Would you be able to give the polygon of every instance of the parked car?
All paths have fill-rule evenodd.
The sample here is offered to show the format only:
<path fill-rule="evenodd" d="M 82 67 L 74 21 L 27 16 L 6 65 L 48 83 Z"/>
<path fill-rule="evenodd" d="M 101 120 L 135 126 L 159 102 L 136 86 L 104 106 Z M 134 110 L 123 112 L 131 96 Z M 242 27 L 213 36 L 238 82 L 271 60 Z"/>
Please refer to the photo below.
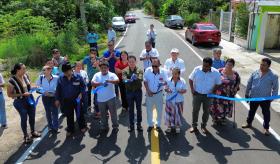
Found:
<path fill-rule="evenodd" d="M 125 23 L 136 23 L 136 15 L 132 13 L 127 13 L 125 16 Z"/>
<path fill-rule="evenodd" d="M 174 27 L 178 28 L 179 26 L 182 30 L 184 26 L 184 21 L 181 16 L 177 15 L 171 15 L 169 16 L 168 16 L 164 23 L 165 27 L 170 27 L 170 28 Z"/>
<path fill-rule="evenodd" d="M 210 23 L 194 23 L 192 26 L 187 28 L 185 32 L 185 39 L 191 41 L 192 44 L 195 45 L 201 43 L 211 43 L 217 46 L 218 46 L 221 40 L 221 33 L 214 24 Z"/>
<path fill-rule="evenodd" d="M 112 20 L 112 27 L 114 30 L 121 31 L 125 31 L 126 29 L 126 25 L 124 20 L 123 17 L 113 17 Z"/>

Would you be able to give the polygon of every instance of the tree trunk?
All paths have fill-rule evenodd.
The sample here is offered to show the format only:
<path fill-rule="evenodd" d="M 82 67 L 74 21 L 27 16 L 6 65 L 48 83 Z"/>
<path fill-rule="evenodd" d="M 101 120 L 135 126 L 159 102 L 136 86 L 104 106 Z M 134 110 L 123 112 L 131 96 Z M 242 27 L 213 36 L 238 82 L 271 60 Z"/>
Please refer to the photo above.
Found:
<path fill-rule="evenodd" d="M 79 0 L 80 15 L 82 22 L 82 27 L 85 35 L 86 35 L 88 31 L 86 18 L 85 13 L 85 5 L 84 0 Z"/>

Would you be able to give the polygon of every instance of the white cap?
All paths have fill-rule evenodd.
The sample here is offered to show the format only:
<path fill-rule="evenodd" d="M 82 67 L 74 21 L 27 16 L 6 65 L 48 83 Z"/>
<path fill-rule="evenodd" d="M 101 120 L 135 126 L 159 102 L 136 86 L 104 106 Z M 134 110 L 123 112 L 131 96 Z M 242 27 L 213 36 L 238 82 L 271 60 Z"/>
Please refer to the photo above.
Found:
<path fill-rule="evenodd" d="M 172 48 L 171 52 L 169 53 L 179 53 L 179 50 L 176 48 Z"/>

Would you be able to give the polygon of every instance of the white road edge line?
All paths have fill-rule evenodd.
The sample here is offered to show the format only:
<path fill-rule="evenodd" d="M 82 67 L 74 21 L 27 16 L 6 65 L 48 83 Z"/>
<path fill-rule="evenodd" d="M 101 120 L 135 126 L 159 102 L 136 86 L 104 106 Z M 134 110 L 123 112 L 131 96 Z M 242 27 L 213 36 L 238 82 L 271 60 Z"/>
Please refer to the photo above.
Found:
<path fill-rule="evenodd" d="M 17 161 L 16 164 L 22 164 L 32 152 L 43 139 L 44 139 L 48 132 L 48 127 L 45 127 L 43 130 L 41 137 L 38 138 L 34 140 L 32 144 L 30 146 Z M 118 47 L 118 46 L 124 38 L 124 37 L 126 34 L 128 30 L 129 24 L 127 24 L 127 26 L 126 30 L 121 38 L 115 46 L 115 48 Z M 61 115 L 61 113 L 59 116 L 60 119 Z"/>
<path fill-rule="evenodd" d="M 189 47 L 194 54 L 202 61 L 203 59 L 190 45 L 186 43 L 187 42 L 180 37 L 182 36 L 180 36 L 172 30 L 170 29 L 169 29 L 172 33 L 178 37 L 185 45 Z M 278 133 L 277 135 L 277 133 L 271 126 L 270 129 L 269 128 L 271 134 L 273 135 L 278 142 L 280 142 L 280 137 Z M 263 119 L 258 113 L 256 113 L 255 118 L 262 124 L 264 120 Z M 249 112 L 250 108 L 248 104 L 246 102 L 242 101 L 241 103 L 242 103 Z M 241 98 L 241 97 L 238 93 L 236 96 L 237 98 Z M 163 27 L 164 25 L 163 23 L 159 21 L 161 25 L 162 23 Z"/>

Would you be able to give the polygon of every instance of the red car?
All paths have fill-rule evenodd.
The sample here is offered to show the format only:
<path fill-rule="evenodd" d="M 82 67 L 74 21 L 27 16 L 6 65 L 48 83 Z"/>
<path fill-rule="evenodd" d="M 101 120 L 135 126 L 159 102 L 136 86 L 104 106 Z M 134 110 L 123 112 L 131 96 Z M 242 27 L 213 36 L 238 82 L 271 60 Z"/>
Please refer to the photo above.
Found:
<path fill-rule="evenodd" d="M 214 24 L 210 23 L 194 23 L 190 28 L 189 26 L 185 32 L 185 39 L 191 41 L 192 45 L 196 45 L 200 43 L 212 43 L 216 46 L 218 46 L 221 40 L 221 33 Z"/>
<path fill-rule="evenodd" d="M 136 23 L 136 18 L 135 14 L 131 13 L 129 13 L 125 15 L 125 23 Z"/>

